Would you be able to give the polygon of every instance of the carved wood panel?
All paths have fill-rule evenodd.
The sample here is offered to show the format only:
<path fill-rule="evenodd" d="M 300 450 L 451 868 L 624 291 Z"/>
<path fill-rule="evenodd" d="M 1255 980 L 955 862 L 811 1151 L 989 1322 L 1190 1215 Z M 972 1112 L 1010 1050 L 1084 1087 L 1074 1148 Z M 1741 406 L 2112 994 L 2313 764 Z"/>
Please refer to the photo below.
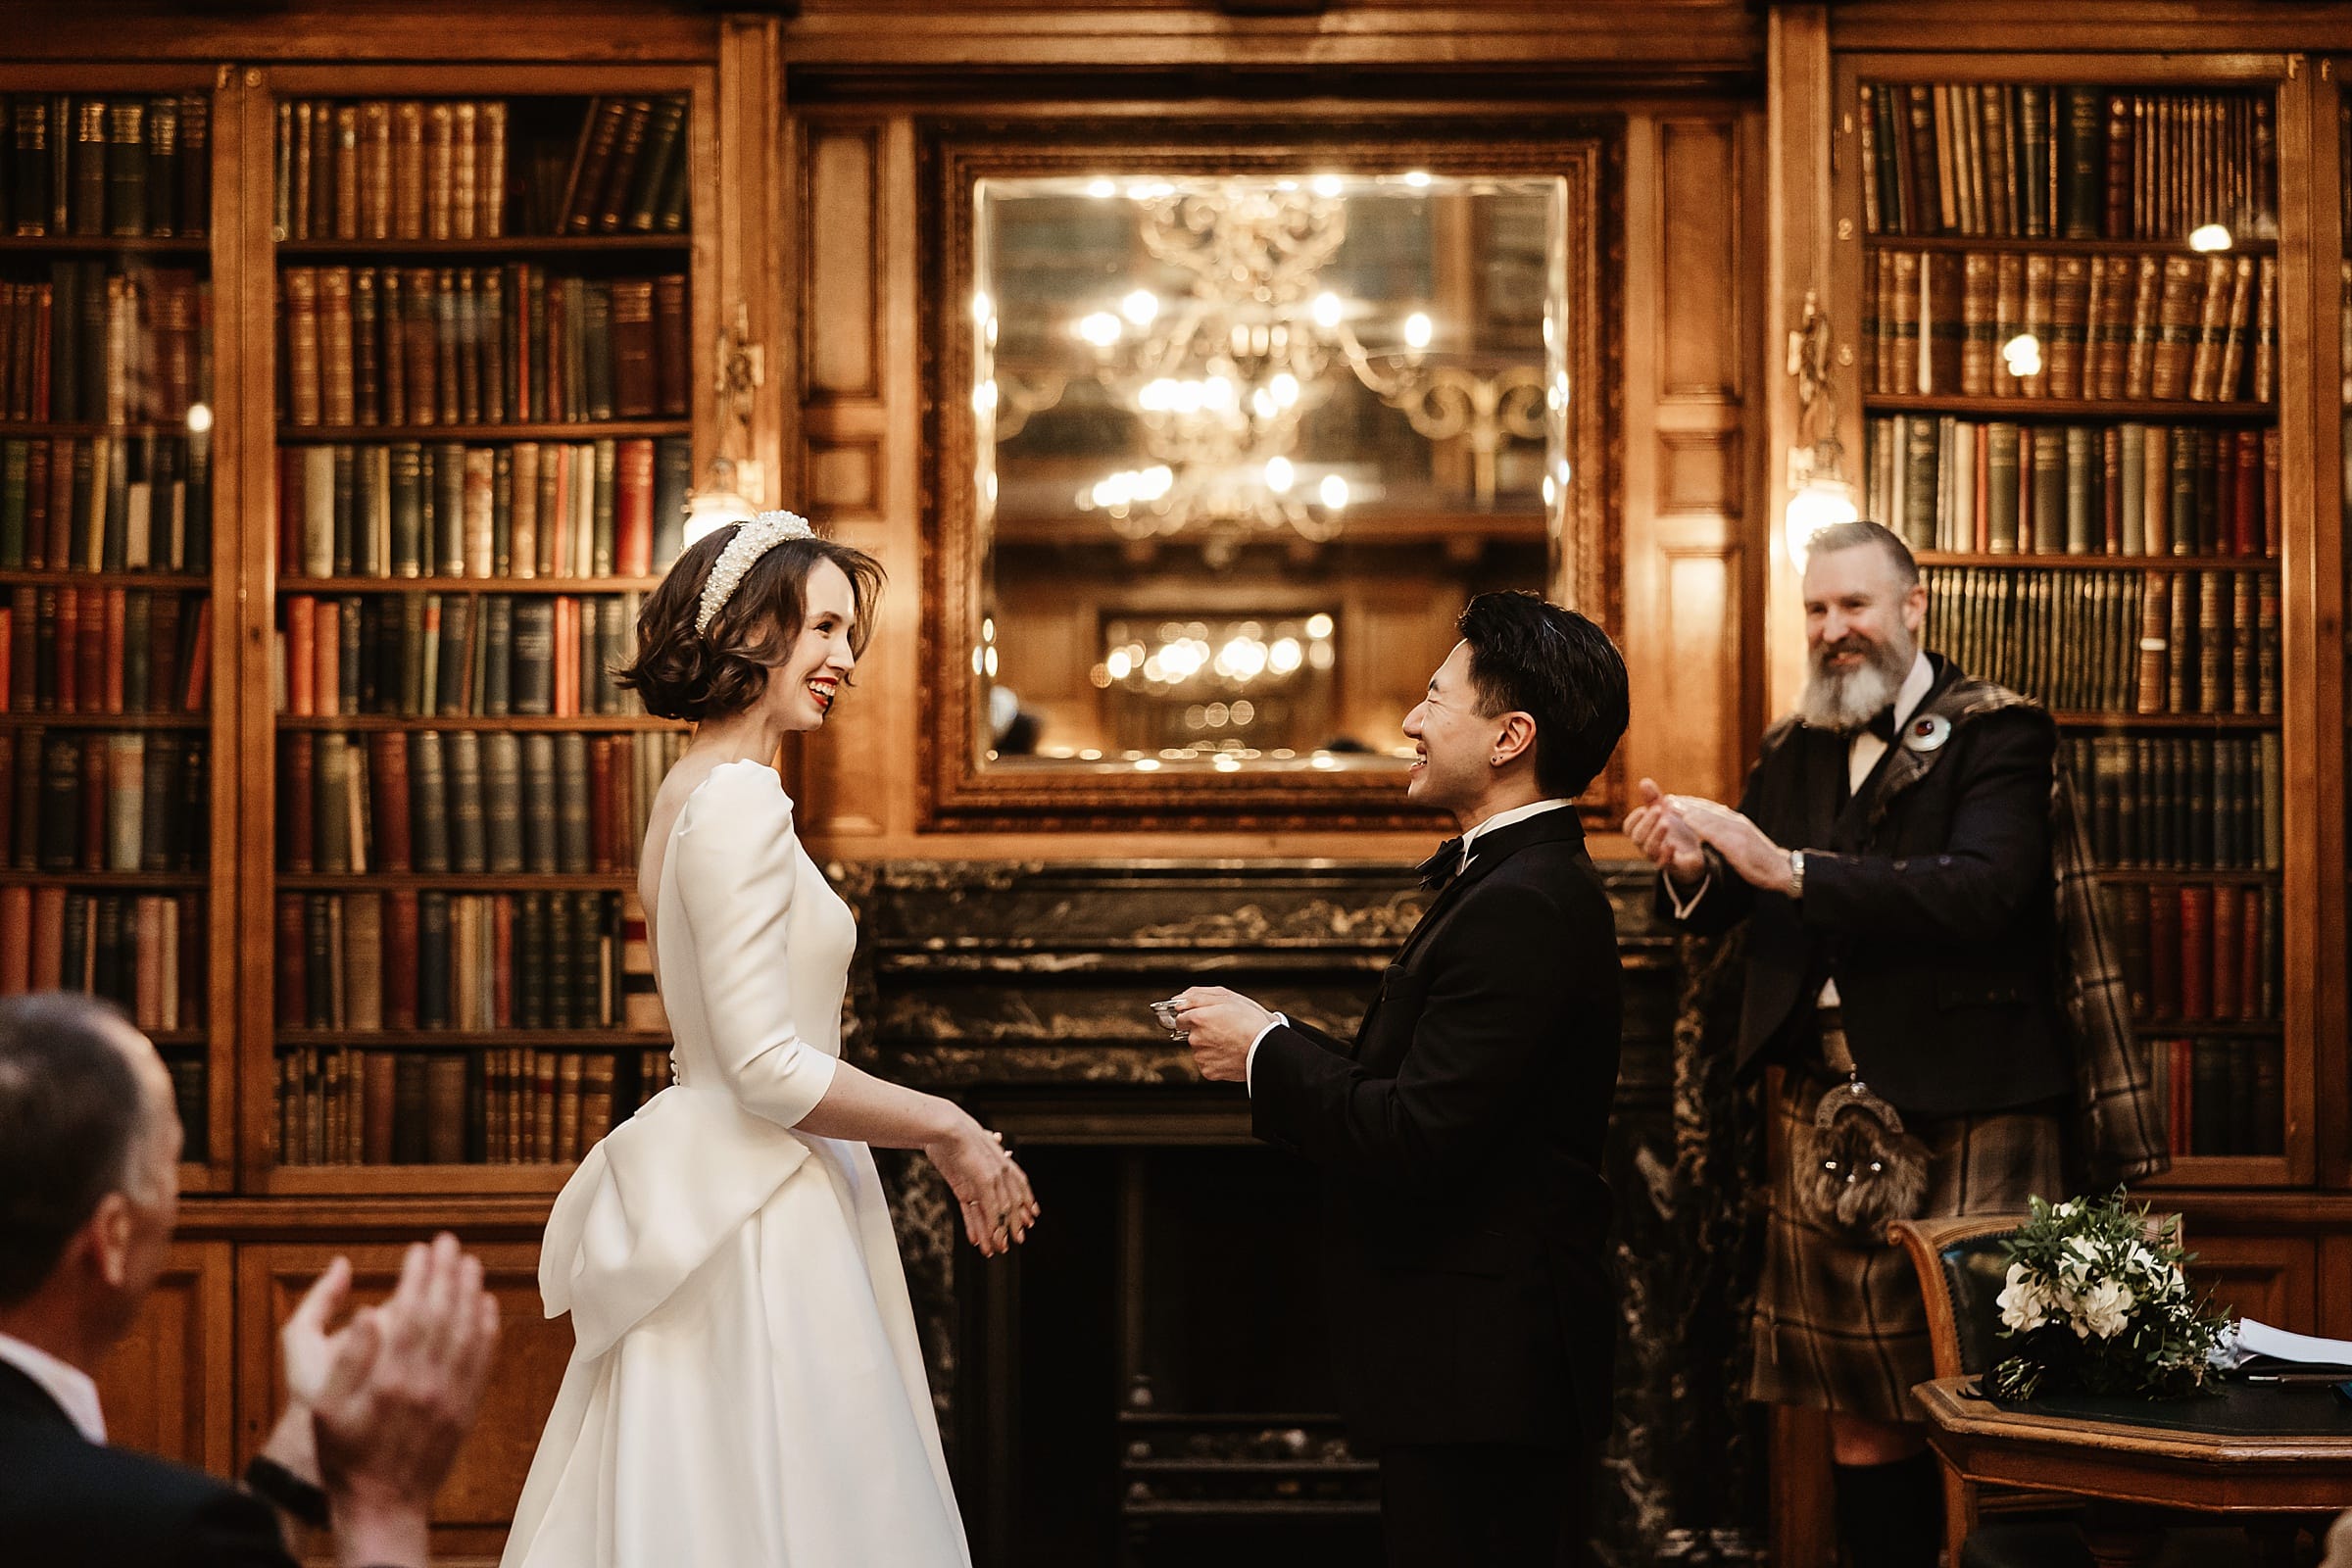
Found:
<path fill-rule="evenodd" d="M 226 1475 L 233 1446 L 231 1336 L 232 1261 L 228 1243 L 179 1242 L 172 1245 L 166 1267 L 125 1337 L 95 1371 L 110 1443 Z"/>
<path fill-rule="evenodd" d="M 530 1243 L 494 1243 L 469 1246 L 484 1263 L 487 1289 L 499 1299 L 502 1327 L 494 1373 L 480 1415 L 434 1505 L 436 1560 L 455 1553 L 498 1553 L 573 1343 L 568 1319 L 543 1318 L 537 1279 L 538 1248 Z M 397 1282 L 407 1248 L 394 1243 L 367 1243 L 343 1248 L 311 1242 L 245 1246 L 237 1258 L 238 1304 L 236 1313 L 237 1452 L 240 1462 L 257 1448 L 283 1405 L 284 1392 L 275 1351 L 276 1332 L 306 1291 L 337 1254 L 348 1255 L 354 1266 L 353 1301 L 362 1305 L 381 1299 Z"/>

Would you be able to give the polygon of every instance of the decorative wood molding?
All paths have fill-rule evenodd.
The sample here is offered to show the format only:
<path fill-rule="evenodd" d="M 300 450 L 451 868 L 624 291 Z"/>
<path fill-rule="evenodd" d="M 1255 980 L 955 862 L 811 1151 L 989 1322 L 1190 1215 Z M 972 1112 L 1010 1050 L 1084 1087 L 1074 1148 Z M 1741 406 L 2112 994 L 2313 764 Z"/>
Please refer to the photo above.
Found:
<path fill-rule="evenodd" d="M 1558 174 L 1569 183 L 1567 250 L 1572 319 L 1594 328 L 1570 333 L 1570 527 L 1553 548 L 1548 595 L 1584 611 L 1616 636 L 1622 624 L 1621 547 L 1624 211 L 1623 122 L 1613 119 L 1531 116 L 1498 139 L 1490 122 L 1441 118 L 1352 121 L 1323 136 L 1261 116 L 1191 122 L 1184 136 L 1155 136 L 1129 122 L 954 122 L 935 126 L 919 147 L 919 188 L 930 200 L 922 255 L 920 339 L 927 401 L 922 479 L 924 607 L 918 693 L 919 824 L 930 830 L 1128 827 L 1144 830 L 1413 827 L 1436 819 L 1401 808 L 1396 773 L 1240 773 L 1202 777 L 1065 775 L 980 767 L 971 756 L 979 719 L 967 652 L 979 639 L 982 550 L 968 521 L 975 513 L 972 483 L 971 349 L 960 324 L 973 271 L 972 196 L 978 178 L 1083 173 L 1108 168 L 1274 174 L 1308 167 L 1417 168 L 1439 174 Z M 1621 760 L 1615 759 L 1580 808 L 1591 825 L 1614 823 L 1624 793 Z"/>

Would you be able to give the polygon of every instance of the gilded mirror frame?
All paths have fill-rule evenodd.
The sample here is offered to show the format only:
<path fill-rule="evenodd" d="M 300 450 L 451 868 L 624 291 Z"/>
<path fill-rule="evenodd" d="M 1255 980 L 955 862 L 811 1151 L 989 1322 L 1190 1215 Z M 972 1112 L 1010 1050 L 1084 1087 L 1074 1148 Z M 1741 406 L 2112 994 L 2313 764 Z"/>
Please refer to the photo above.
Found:
<path fill-rule="evenodd" d="M 976 272 L 975 193 L 980 179 L 1123 174 L 1289 176 L 1306 169 L 1425 171 L 1441 176 L 1559 177 L 1566 185 L 1564 249 L 1570 323 L 1564 356 L 1572 385 L 1565 442 L 1574 479 L 1549 533 L 1546 596 L 1589 613 L 1621 640 L 1623 127 L 1595 118 L 1529 118 L 1499 136 L 1492 120 L 1349 121 L 1317 137 L 1289 122 L 1187 121 L 1183 135 L 1153 136 L 1131 122 L 1060 122 L 1054 126 L 967 124 L 936 126 L 920 145 L 926 205 L 920 331 L 926 391 L 918 762 L 922 826 L 934 830 L 1013 831 L 1043 827 L 1150 830 L 1419 829 L 1433 816 L 1405 807 L 1400 770 L 1132 774 L 985 766 L 973 754 L 980 697 L 970 653 L 981 641 L 986 565 L 975 489 L 977 425 L 969 392 L 975 371 L 967 306 Z M 1614 823 L 1623 810 L 1622 761 L 1615 758 L 1579 803 L 1589 824 Z"/>

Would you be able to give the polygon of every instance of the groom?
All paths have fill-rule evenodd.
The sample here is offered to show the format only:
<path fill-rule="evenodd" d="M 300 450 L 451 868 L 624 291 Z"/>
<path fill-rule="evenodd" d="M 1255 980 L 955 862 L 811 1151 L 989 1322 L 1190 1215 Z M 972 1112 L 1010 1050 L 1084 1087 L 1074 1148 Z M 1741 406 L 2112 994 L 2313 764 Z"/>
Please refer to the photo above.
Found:
<path fill-rule="evenodd" d="M 1573 800 L 1603 767 L 1628 722 L 1627 673 L 1615 647 L 1593 622 L 1527 594 L 1489 593 L 1473 600 L 1458 620 L 1460 639 L 1402 726 L 1420 754 L 1408 772 L 1408 800 L 1452 813 L 1462 831 L 1421 868 L 1435 894 L 1349 1045 L 1219 987 L 1192 987 L 1177 1000 L 1202 1076 L 1248 1083 L 1255 1134 L 1321 1166 L 1327 1197 L 1325 1235 L 1342 1397 L 1355 1445 L 1380 1456 L 1384 1535 L 1391 1565 L 1572 1564 L 1582 1551 L 1594 1447 L 1608 1428 L 1615 1311 L 1604 1244 L 1610 1198 L 1598 1172 L 1619 1061 L 1620 967 L 1611 906 L 1586 851 Z"/>

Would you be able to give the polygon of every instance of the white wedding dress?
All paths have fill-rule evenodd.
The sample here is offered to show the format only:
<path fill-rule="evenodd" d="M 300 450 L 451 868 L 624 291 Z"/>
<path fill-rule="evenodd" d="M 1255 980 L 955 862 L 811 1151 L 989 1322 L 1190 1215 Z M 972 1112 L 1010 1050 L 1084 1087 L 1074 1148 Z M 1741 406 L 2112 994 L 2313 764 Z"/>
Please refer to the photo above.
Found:
<path fill-rule="evenodd" d="M 824 1096 L 838 1064 L 840 1012 L 856 935 L 854 917 L 796 840 L 789 800 L 771 768 L 739 761 L 717 766 L 683 804 L 663 858 L 654 919 L 659 982 L 673 1033 L 677 1080 L 590 1152 L 555 1202 L 539 1270 L 547 1315 L 571 1314 L 576 1345 L 519 1501 L 502 1568 L 956 1568 L 970 1557 L 946 1468 L 891 1220 L 868 1147 L 791 1131 Z"/>

